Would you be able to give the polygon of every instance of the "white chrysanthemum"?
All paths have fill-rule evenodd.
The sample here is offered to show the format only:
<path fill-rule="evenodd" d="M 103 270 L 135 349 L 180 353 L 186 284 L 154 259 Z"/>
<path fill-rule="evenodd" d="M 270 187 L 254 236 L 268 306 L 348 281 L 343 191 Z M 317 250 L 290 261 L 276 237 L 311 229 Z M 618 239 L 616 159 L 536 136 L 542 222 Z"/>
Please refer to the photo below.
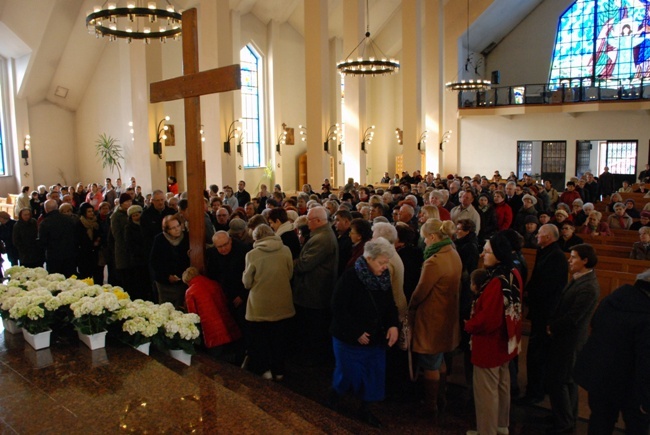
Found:
<path fill-rule="evenodd" d="M 53 273 L 55 274 L 51 274 L 47 275 L 46 279 L 49 281 L 53 282 L 56 281 L 63 281 L 66 279 L 64 275 L 59 273 Z"/>

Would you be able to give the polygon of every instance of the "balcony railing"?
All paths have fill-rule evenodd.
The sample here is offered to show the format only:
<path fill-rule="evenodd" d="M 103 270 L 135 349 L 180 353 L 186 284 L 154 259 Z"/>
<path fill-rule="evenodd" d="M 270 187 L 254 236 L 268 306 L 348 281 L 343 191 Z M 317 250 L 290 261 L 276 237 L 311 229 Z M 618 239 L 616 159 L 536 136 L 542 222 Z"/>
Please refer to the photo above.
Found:
<path fill-rule="evenodd" d="M 639 79 L 631 81 L 611 80 L 594 82 L 589 78 L 564 80 L 559 84 L 531 84 L 502 87 L 493 87 L 486 91 L 460 91 L 458 95 L 458 108 L 488 108 L 504 106 L 566 104 L 582 103 L 600 101 L 627 101 L 650 100 L 650 78 Z"/>

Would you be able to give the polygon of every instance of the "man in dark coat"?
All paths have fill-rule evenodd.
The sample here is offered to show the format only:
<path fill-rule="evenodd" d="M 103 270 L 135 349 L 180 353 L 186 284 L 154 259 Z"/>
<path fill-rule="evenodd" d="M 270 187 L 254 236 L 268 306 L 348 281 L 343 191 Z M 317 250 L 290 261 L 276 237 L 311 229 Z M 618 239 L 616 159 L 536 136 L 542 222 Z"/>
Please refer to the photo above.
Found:
<path fill-rule="evenodd" d="M 650 427 L 650 269 L 638 275 L 634 285 L 623 285 L 602 300 L 593 318 L 591 334 L 578 358 L 575 369 L 575 375 L 577 383 L 588 391 L 591 414 L 589 422 L 589 433 L 598 435 L 612 433 L 621 410 L 627 434 L 649 434 Z"/>
<path fill-rule="evenodd" d="M 538 249 L 534 268 L 530 280 L 527 285 L 528 317 L 531 322 L 531 329 L 527 354 L 527 384 L 526 395 L 519 402 L 523 404 L 532 404 L 542 401 L 545 395 L 544 380 L 545 368 L 547 361 L 549 338 L 546 327 L 553 310 L 557 304 L 568 279 L 568 264 L 565 256 L 557 242 L 559 235 L 557 227 L 551 224 L 546 224 L 540 228 L 537 237 Z"/>
<path fill-rule="evenodd" d="M 597 262 L 597 258 L 594 248 L 587 244 L 573 246 L 569 260 L 569 269 L 572 274 L 572 279 L 563 291 L 558 304 L 550 318 L 547 328 L 547 333 L 550 338 L 546 383 L 548 388 L 552 411 L 554 433 L 566 433 L 574 430 L 578 414 L 578 387 L 573 378 L 574 366 L 577 354 L 587 340 L 589 322 L 597 303 L 600 292 L 599 282 L 593 269 Z"/>
<path fill-rule="evenodd" d="M 165 216 L 175 214 L 175 210 L 167 206 L 165 200 L 165 193 L 161 190 L 155 190 L 153 193 L 150 206 L 143 211 L 141 219 L 141 224 L 145 242 L 146 243 L 145 252 L 150 252 L 155 236 L 162 232 L 162 221 Z"/>
<path fill-rule="evenodd" d="M 616 190 L 615 187 L 614 176 L 609 172 L 609 168 L 605 166 L 603 174 L 602 172 L 598 179 L 599 190 L 599 194 L 604 197 L 604 196 L 608 196 Z"/>
<path fill-rule="evenodd" d="M 245 207 L 246 203 L 250 202 L 251 198 L 250 193 L 248 193 L 245 189 L 245 185 L 246 185 L 245 181 L 241 180 L 240 180 L 238 184 L 238 190 L 234 195 L 238 202 L 240 208 L 241 207 Z"/>
<path fill-rule="evenodd" d="M 39 227 L 39 239 L 45 251 L 46 266 L 48 273 L 60 273 L 68 277 L 76 273 L 77 249 L 77 245 L 75 237 L 75 221 L 69 216 L 59 213 L 58 208 L 58 203 L 51 199 L 44 202 L 45 218 Z"/>

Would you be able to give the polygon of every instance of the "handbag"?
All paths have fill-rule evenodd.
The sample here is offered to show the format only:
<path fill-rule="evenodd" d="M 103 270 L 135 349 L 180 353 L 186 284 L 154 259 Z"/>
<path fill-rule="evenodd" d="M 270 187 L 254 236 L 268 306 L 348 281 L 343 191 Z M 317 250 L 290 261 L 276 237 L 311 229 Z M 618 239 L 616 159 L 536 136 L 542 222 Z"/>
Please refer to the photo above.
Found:
<path fill-rule="evenodd" d="M 408 313 L 401 322 L 401 326 L 399 331 L 399 335 L 397 344 L 400 350 L 406 351 L 409 349 L 411 341 L 411 328 L 409 322 Z"/>

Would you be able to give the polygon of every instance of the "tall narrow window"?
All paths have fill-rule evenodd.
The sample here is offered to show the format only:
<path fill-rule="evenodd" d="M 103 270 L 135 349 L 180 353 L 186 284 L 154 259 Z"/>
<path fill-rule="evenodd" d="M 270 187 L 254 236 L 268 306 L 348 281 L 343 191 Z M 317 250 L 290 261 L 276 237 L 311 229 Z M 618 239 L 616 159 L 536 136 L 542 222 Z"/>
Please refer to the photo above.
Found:
<path fill-rule="evenodd" d="M 590 158 L 592 145 L 590 141 L 578 141 L 577 144 L 576 169 L 576 175 L 580 177 L 581 176 L 590 169 Z"/>
<path fill-rule="evenodd" d="M 607 141 L 606 162 L 606 166 L 608 166 L 611 173 L 616 174 L 635 174 L 636 170 L 638 141 Z"/>
<path fill-rule="evenodd" d="M 518 141 L 518 163 L 517 167 L 518 173 L 517 175 L 520 177 L 525 173 L 530 175 L 532 172 L 532 159 L 533 143 L 530 141 Z"/>
<path fill-rule="evenodd" d="M 7 175 L 7 170 L 5 162 L 5 144 L 4 137 L 5 131 L 3 127 L 6 120 L 6 110 L 5 100 L 7 83 L 6 76 L 6 69 L 7 65 L 4 58 L 0 57 L 0 131 L 0 175 Z"/>
<path fill-rule="evenodd" d="M 243 47 L 240 53 L 241 73 L 242 122 L 244 154 L 244 167 L 250 168 L 255 167 L 260 167 L 264 165 L 264 151 L 261 139 L 262 138 L 261 117 L 262 108 L 260 87 L 261 81 L 261 57 L 250 44 Z"/>

